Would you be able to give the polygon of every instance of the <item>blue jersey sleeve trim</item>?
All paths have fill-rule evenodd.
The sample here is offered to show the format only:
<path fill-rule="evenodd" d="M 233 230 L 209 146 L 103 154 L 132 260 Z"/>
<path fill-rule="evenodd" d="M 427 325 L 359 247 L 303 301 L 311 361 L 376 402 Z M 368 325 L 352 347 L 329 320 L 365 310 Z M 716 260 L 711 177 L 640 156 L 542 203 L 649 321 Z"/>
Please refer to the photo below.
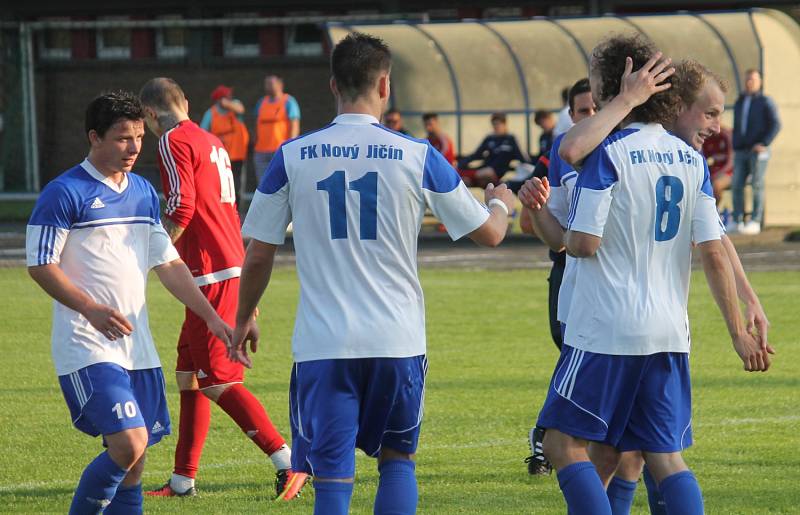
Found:
<path fill-rule="evenodd" d="M 585 160 L 582 171 L 579 175 L 576 184 L 576 188 L 587 188 L 597 190 L 604 190 L 611 186 L 619 180 L 618 173 L 616 167 L 609 156 L 606 149 L 608 145 L 604 143 L 603 145 L 595 149 Z"/>
<path fill-rule="evenodd" d="M 75 192 L 68 185 L 63 176 L 48 184 L 41 193 L 32 212 L 29 225 L 51 226 L 65 229 L 69 229 L 77 217 L 77 207 L 78 203 Z"/>
<path fill-rule="evenodd" d="M 554 141 L 549 153 L 548 180 L 551 185 L 557 185 L 562 183 L 562 176 L 565 170 L 570 171 L 573 169 L 559 157 L 559 150 L 562 139 L 563 141 L 564 134 L 560 134 Z"/>
<path fill-rule="evenodd" d="M 288 181 L 285 165 L 283 151 L 283 146 L 281 146 L 273 157 L 258 187 L 258 191 L 265 194 L 274 194 L 286 185 Z"/>
<path fill-rule="evenodd" d="M 703 181 L 701 187 L 701 191 L 711 197 L 713 197 L 713 189 L 710 178 L 710 173 L 706 159 L 701 159 L 701 161 L 703 164 L 704 171 L 703 172 Z M 697 158 L 700 159 L 700 157 L 698 154 Z"/>
<path fill-rule="evenodd" d="M 422 186 L 423 188 L 436 193 L 446 193 L 454 190 L 459 184 L 461 180 L 458 174 L 455 170 L 440 153 L 434 149 L 428 142 L 423 170 L 423 177 Z"/>

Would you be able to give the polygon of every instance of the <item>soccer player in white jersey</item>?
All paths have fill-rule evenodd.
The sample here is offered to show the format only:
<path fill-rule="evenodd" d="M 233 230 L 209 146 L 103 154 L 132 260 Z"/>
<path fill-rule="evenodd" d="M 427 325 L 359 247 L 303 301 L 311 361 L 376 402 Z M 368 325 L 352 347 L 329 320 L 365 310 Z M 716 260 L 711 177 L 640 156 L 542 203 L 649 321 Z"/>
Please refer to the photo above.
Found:
<path fill-rule="evenodd" d="M 702 513 L 702 498 L 697 482 L 681 458 L 680 451 L 691 443 L 690 392 L 688 373 L 689 338 L 686 311 L 692 240 L 699 245 L 710 286 L 724 316 L 735 347 L 748 370 L 766 370 L 770 358 L 746 330 L 736 303 L 734 278 L 722 244 L 705 162 L 693 149 L 665 131 L 659 122 L 672 120 L 680 102 L 674 95 L 660 92 L 632 111 L 620 131 L 610 136 L 587 158 L 577 182 L 570 213 L 566 247 L 578 259 L 576 285 L 566 324 L 565 345 L 538 423 L 548 429 L 544 452 L 558 470 L 559 481 L 571 513 L 612 513 L 603 485 L 587 454 L 588 441 L 597 441 L 621 450 L 642 450 L 666 502 L 668 513 Z M 638 67 L 655 54 L 650 44 L 638 38 L 613 38 L 594 50 L 592 66 L 592 90 L 607 98 L 619 91 L 620 67 L 604 66 L 610 60 L 624 63 L 628 55 Z M 615 80 L 617 88 L 609 95 L 609 83 Z"/>
<path fill-rule="evenodd" d="M 294 469 L 314 475 L 315 515 L 335 515 L 348 513 L 355 471 L 354 448 L 378 459 L 379 481 L 374 508 L 374 513 L 412 514 L 416 509 L 418 499 L 414 460 L 422 416 L 425 373 L 427 367 L 423 293 L 418 280 L 416 259 L 418 235 L 426 206 L 431 208 L 454 240 L 466 235 L 481 245 L 496 246 L 503 240 L 514 195 L 503 185 L 485 190 L 486 208 L 475 200 L 445 158 L 425 140 L 412 138 L 382 127 L 377 120 L 389 101 L 391 54 L 382 40 L 355 32 L 338 43 L 331 55 L 332 87 L 339 114 L 330 125 L 282 145 L 259 185 L 242 230 L 251 240 L 244 262 L 232 355 L 250 365 L 245 344 L 258 342 L 258 328 L 249 320 L 269 280 L 277 245 L 284 242 L 286 227 L 292 222 L 301 292 L 293 338 L 294 363 L 290 392 Z"/>
<path fill-rule="evenodd" d="M 140 151 L 144 130 L 142 106 L 134 95 L 124 92 L 102 94 L 89 104 L 86 114 L 86 133 L 91 147 L 87 159 L 50 182 L 38 198 L 27 228 L 27 262 L 30 275 L 54 300 L 52 355 L 59 381 L 76 429 L 93 436 L 102 435 L 106 449 L 85 468 L 72 500 L 69 514 L 142 514 L 141 478 L 146 448 L 171 432 L 160 361 L 148 326 L 145 293 L 148 270 L 154 269 L 162 283 L 172 294 L 201 317 L 216 336 L 228 342 L 232 332 L 200 292 L 160 223 L 158 197 L 150 182 L 130 172 Z"/>

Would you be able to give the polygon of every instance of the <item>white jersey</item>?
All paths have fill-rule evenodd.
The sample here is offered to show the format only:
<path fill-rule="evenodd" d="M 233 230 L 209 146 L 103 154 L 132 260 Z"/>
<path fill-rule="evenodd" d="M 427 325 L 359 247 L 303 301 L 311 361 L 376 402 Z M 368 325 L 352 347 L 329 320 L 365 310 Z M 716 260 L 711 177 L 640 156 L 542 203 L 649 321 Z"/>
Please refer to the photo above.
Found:
<path fill-rule="evenodd" d="M 448 162 L 427 141 L 409 137 L 382 127 L 374 117 L 363 114 L 342 114 L 324 128 L 283 144 L 272 160 L 257 190 L 242 229 L 245 236 L 276 245 L 283 243 L 288 223 L 292 223 L 300 287 L 300 296 L 293 339 L 293 354 L 296 362 L 324 359 L 415 356 L 426 353 L 424 301 L 417 274 L 417 239 L 427 205 L 455 240 L 479 228 L 489 217 L 488 209 L 475 200 Z"/>
<path fill-rule="evenodd" d="M 96 363 L 111 362 L 129 370 L 161 367 L 149 328 L 145 297 L 147 275 L 150 268 L 177 259 L 178 254 L 160 223 L 158 197 L 150 182 L 129 172 L 120 186 L 103 176 L 87 159 L 82 164 L 65 172 L 46 186 L 39 197 L 27 228 L 27 266 L 56 264 L 77 288 L 88 294 L 94 301 L 118 309 L 134 326 L 132 334 L 113 341 L 108 340 L 79 313 L 55 301 L 52 334 L 52 354 L 57 374 L 64 375 Z"/>
<path fill-rule="evenodd" d="M 596 353 L 623 355 L 644 355 L 662 352 L 688 352 L 690 346 L 687 319 L 688 292 L 691 267 L 691 244 L 720 239 L 719 221 L 711 188 L 708 169 L 701 155 L 657 124 L 633 124 L 608 137 L 586 160 L 577 181 L 568 222 L 570 230 L 602 237 L 601 246 L 593 257 L 576 259 L 576 282 L 566 324 L 565 344 Z"/>

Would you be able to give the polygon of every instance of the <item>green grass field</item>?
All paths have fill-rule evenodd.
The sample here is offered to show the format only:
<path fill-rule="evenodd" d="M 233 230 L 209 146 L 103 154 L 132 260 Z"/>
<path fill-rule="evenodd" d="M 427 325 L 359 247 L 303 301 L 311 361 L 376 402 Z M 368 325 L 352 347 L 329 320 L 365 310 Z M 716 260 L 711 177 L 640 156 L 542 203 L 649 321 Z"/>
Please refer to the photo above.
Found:
<path fill-rule="evenodd" d="M 557 354 L 546 325 L 546 274 L 541 271 L 494 272 L 455 270 L 423 270 L 422 277 L 427 299 L 430 366 L 427 387 L 425 417 L 419 451 L 420 514 L 478 514 L 565 513 L 563 501 L 554 476 L 530 478 L 522 461 L 528 453 L 526 435 L 541 405 Z M 695 350 L 692 357 L 695 445 L 685 455 L 700 480 L 709 514 L 800 513 L 800 354 L 797 319 L 800 294 L 800 274 L 793 272 L 761 272 L 751 277 L 772 321 L 771 341 L 779 351 L 772 370 L 765 374 L 744 374 L 701 275 L 695 276 L 690 308 Z M 0 381 L 0 512 L 65 512 L 83 466 L 99 452 L 100 442 L 73 430 L 51 363 L 49 346 L 51 303 L 21 269 L 0 269 L 2 320 L 0 347 L 3 365 Z M 311 489 L 299 502 L 270 504 L 273 467 L 221 410 L 213 408 L 212 429 L 204 452 L 198 484 L 199 499 L 147 499 L 144 510 L 149 513 L 310 513 L 313 505 Z M 267 407 L 278 427 L 288 436 L 287 394 L 290 365 L 290 338 L 297 296 L 296 274 L 279 269 L 261 306 L 263 341 L 247 383 Z M 153 280 L 148 297 L 151 323 L 166 371 L 171 371 L 183 309 Z M 351 513 L 370 514 L 377 478 L 373 461 L 359 453 L 357 482 Z M 171 471 L 174 435 L 149 451 L 144 487 L 161 486 Z M 176 425 L 178 397 L 172 374 L 168 372 L 169 402 Z M 640 485 L 633 513 L 647 513 L 644 487 Z"/>

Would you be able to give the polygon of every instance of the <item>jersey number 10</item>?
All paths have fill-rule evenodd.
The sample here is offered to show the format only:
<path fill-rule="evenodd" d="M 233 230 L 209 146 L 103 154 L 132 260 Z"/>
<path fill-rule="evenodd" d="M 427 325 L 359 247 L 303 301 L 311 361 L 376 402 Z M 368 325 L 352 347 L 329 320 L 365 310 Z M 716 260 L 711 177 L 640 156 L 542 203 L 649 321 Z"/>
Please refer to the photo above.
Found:
<path fill-rule="evenodd" d="M 346 208 L 348 184 L 343 170 L 337 170 L 325 179 L 317 182 L 317 190 L 327 192 L 329 201 L 329 211 L 332 239 L 348 239 L 347 220 L 347 212 Z M 368 172 L 359 179 L 349 182 L 349 190 L 360 194 L 360 240 L 377 240 L 377 201 L 378 175 L 376 171 Z"/>
<path fill-rule="evenodd" d="M 229 156 L 227 152 L 224 148 L 218 148 L 212 145 L 212 150 L 210 155 L 210 159 L 212 163 L 216 164 L 219 173 L 221 192 L 220 201 L 223 203 L 235 204 L 235 185 Z"/>

